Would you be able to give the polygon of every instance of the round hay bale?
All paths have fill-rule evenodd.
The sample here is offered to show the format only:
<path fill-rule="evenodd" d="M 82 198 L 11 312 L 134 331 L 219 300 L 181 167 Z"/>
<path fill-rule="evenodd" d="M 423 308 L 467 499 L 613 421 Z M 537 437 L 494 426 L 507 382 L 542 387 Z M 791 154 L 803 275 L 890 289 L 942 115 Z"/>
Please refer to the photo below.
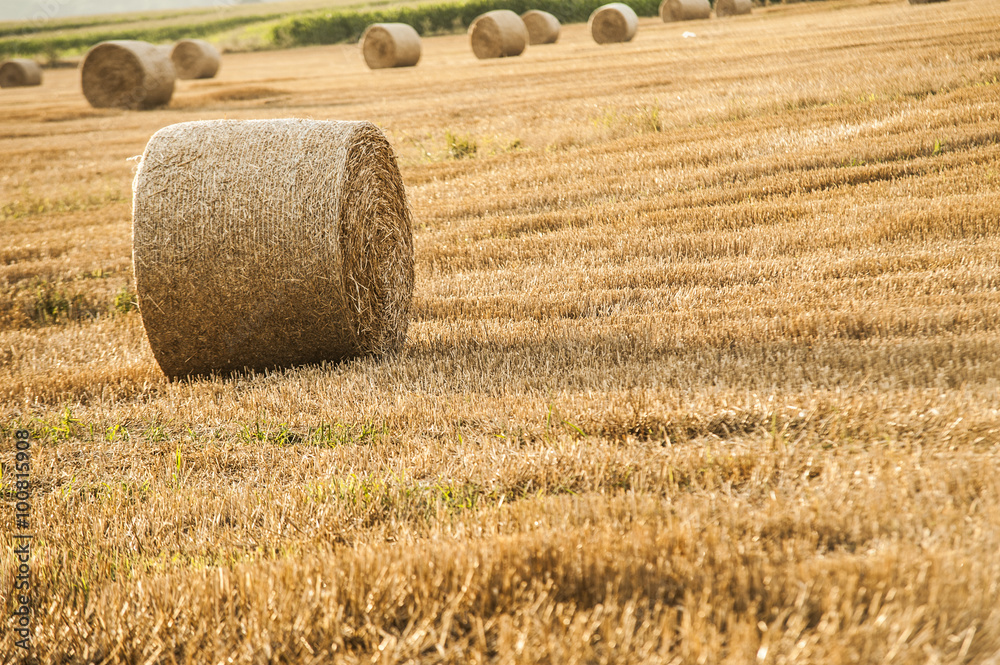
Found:
<path fill-rule="evenodd" d="M 218 50 L 210 43 L 199 39 L 185 39 L 177 42 L 173 45 L 170 55 L 178 79 L 198 79 L 213 78 L 218 72 L 221 62 L 221 56 Z"/>
<path fill-rule="evenodd" d="M 659 10 L 661 18 L 664 22 L 669 22 L 710 18 L 711 12 L 711 6 L 709 0 L 663 0 L 660 5 Z"/>
<path fill-rule="evenodd" d="M 750 14 L 752 10 L 752 0 L 717 0 L 715 4 L 716 17 L 723 17 L 746 14 Z"/>
<path fill-rule="evenodd" d="M 366 29 L 361 39 L 361 48 L 367 66 L 372 69 L 416 66 L 421 56 L 421 39 L 416 30 L 410 25 L 401 23 L 376 23 Z"/>
<path fill-rule="evenodd" d="M 627 5 L 617 2 L 604 5 L 594 10 L 589 19 L 589 27 L 594 40 L 597 44 L 617 43 L 630 41 L 635 35 L 638 27 L 638 18 L 635 12 Z"/>
<path fill-rule="evenodd" d="M 553 14 L 540 10 L 528 10 L 520 16 L 526 27 L 528 34 L 528 42 L 530 45 L 555 43 L 559 36 L 561 26 L 559 21 Z"/>
<path fill-rule="evenodd" d="M 42 80 L 42 70 L 36 61 L 26 59 L 11 59 L 0 64 L 0 88 L 35 86 L 40 85 Z"/>
<path fill-rule="evenodd" d="M 914 4 L 927 4 L 941 2 L 945 2 L 949 0 L 909 0 L 909 4 L 913 5 Z"/>
<path fill-rule="evenodd" d="M 133 261 L 140 313 L 154 355 L 163 372 L 171 377 L 274 368 L 358 356 L 390 353 L 402 348 L 407 329 L 414 275 L 410 213 L 392 147 L 379 129 L 369 123 L 282 119 L 193 121 L 167 126 L 154 134 L 147 145 L 133 183 Z"/>
<path fill-rule="evenodd" d="M 528 42 L 528 32 L 524 22 L 519 15 L 509 10 L 493 10 L 479 16 L 470 25 L 469 32 L 472 49 L 477 58 L 482 59 L 518 56 L 523 52 Z"/>
<path fill-rule="evenodd" d="M 142 41 L 122 40 L 103 42 L 91 48 L 86 55 L 81 67 L 82 92 L 93 107 L 98 108 L 147 109 L 168 104 L 174 90 L 175 71 L 167 50 Z"/>

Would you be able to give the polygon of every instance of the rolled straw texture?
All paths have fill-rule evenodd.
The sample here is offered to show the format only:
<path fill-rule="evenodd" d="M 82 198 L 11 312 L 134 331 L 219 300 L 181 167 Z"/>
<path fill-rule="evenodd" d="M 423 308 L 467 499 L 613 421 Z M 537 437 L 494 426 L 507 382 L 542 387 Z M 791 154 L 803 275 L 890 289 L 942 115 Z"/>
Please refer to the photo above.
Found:
<path fill-rule="evenodd" d="M 171 377 L 266 369 L 365 355 L 380 355 L 401 349 L 406 335 L 414 275 L 411 222 L 404 189 L 392 148 L 380 130 L 370 123 L 286 119 L 197 121 L 171 125 L 151 136 L 135 176 L 133 207 L 133 261 L 140 313 L 154 356 L 165 374 Z"/>
<path fill-rule="evenodd" d="M 35 86 L 40 85 L 42 80 L 42 70 L 36 61 L 26 59 L 11 59 L 0 64 L 0 88 Z"/>
<path fill-rule="evenodd" d="M 638 19 L 636 14 L 629 6 L 622 3 L 610 3 L 597 8 L 591 15 L 589 19 L 589 27 L 594 40 L 599 44 L 616 43 L 629 41 L 635 36 L 638 26 Z"/>
<path fill-rule="evenodd" d="M 168 52 L 164 48 L 140 41 L 123 40 L 103 42 L 90 49 L 83 60 L 81 75 L 83 94 L 94 108 L 148 109 L 169 104 L 174 88 L 175 71 Z"/>
<path fill-rule="evenodd" d="M 520 16 L 526 27 L 528 34 L 528 41 L 530 45 L 555 43 L 559 36 L 561 26 L 559 21 L 553 14 L 540 10 L 528 10 Z"/>
<path fill-rule="evenodd" d="M 218 50 L 210 43 L 199 39 L 186 39 L 175 42 L 170 54 L 178 79 L 202 79 L 215 77 L 220 67 L 221 61 L 221 56 Z"/>
<path fill-rule="evenodd" d="M 752 10 L 752 0 L 717 0 L 715 6 L 716 17 L 722 17 L 746 14 L 750 14 Z"/>
<path fill-rule="evenodd" d="M 472 49 L 477 58 L 482 59 L 518 56 L 523 52 L 528 42 L 528 32 L 524 22 L 519 15 L 509 10 L 494 10 L 478 16 L 470 26 L 469 32 Z"/>
<path fill-rule="evenodd" d="M 421 39 L 416 30 L 410 25 L 401 23 L 378 23 L 370 26 L 366 29 L 361 39 L 361 48 L 367 66 L 372 69 L 416 66 L 421 56 Z"/>
<path fill-rule="evenodd" d="M 662 21 L 667 22 L 702 19 L 710 18 L 711 12 L 711 6 L 709 0 L 663 0 L 660 5 L 659 10 Z"/>

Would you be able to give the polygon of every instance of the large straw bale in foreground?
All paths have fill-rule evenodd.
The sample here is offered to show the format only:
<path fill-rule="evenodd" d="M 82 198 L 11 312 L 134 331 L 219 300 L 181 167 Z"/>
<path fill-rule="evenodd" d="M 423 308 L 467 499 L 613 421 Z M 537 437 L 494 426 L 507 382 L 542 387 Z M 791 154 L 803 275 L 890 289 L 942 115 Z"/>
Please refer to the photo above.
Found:
<path fill-rule="evenodd" d="M 416 30 L 410 25 L 401 23 L 376 23 L 366 29 L 361 39 L 361 48 L 366 63 L 370 69 L 416 66 L 421 56 L 421 39 Z"/>
<path fill-rule="evenodd" d="M 42 80 L 42 70 L 38 63 L 29 59 L 11 59 L 0 64 L 0 88 L 35 86 L 40 85 Z"/>
<path fill-rule="evenodd" d="M 168 104 L 174 91 L 175 71 L 168 52 L 164 49 L 142 41 L 123 40 L 100 43 L 89 50 L 83 61 L 81 71 L 83 94 L 94 108 L 148 109 Z"/>
<path fill-rule="evenodd" d="M 629 41 L 635 36 L 638 26 L 638 18 L 636 14 L 629 6 L 622 3 L 610 3 L 597 8 L 591 15 L 589 19 L 589 27 L 594 40 L 599 44 L 616 43 Z"/>
<path fill-rule="evenodd" d="M 530 45 L 555 43 L 559 37 L 561 26 L 559 21 L 553 14 L 540 10 L 528 10 L 520 16 L 526 27 L 528 34 L 528 40 Z"/>
<path fill-rule="evenodd" d="M 723 17 L 746 14 L 750 14 L 752 10 L 752 0 L 717 0 L 715 4 L 716 17 Z"/>
<path fill-rule="evenodd" d="M 528 32 L 524 22 L 519 15 L 509 10 L 493 10 L 477 17 L 470 26 L 469 32 L 472 49 L 477 58 L 482 59 L 518 56 L 523 52 L 528 42 Z"/>
<path fill-rule="evenodd" d="M 148 143 L 134 181 L 133 222 L 133 260 L 140 312 L 153 353 L 163 372 L 172 377 L 249 369 L 256 370 L 400 350 L 406 334 L 414 274 L 410 215 L 393 150 L 381 131 L 370 123 L 285 119 L 281 120 L 215 120 L 174 124 L 158 131 Z"/>
<path fill-rule="evenodd" d="M 218 50 L 213 45 L 206 41 L 198 39 L 185 39 L 177 42 L 171 50 L 170 56 L 176 71 L 177 78 L 184 79 L 202 79 L 215 77 L 220 67 L 221 61 L 221 56 Z"/>
<path fill-rule="evenodd" d="M 663 0 L 660 5 L 659 12 L 661 19 L 665 22 L 669 22 L 710 18 L 711 12 L 711 5 L 709 0 Z"/>

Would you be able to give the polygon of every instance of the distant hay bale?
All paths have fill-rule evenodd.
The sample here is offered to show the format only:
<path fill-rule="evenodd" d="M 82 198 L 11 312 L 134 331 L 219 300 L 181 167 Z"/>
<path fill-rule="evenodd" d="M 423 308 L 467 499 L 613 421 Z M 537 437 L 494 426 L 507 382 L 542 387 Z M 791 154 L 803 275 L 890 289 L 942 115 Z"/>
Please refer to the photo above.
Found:
<path fill-rule="evenodd" d="M 711 5 L 709 0 L 663 0 L 660 5 L 659 12 L 661 19 L 665 22 L 669 22 L 710 18 L 711 12 Z"/>
<path fill-rule="evenodd" d="M 949 0 L 909 0 L 909 4 L 927 4 L 939 2 L 945 2 Z"/>
<path fill-rule="evenodd" d="M 716 17 L 723 17 L 746 14 L 750 14 L 752 10 L 752 0 L 717 0 L 715 6 Z"/>
<path fill-rule="evenodd" d="M 635 35 L 638 27 L 638 18 L 635 12 L 627 5 L 617 2 L 604 5 L 594 10 L 589 19 L 589 27 L 593 38 L 598 44 L 617 43 L 630 41 Z"/>
<path fill-rule="evenodd" d="M 184 39 L 175 43 L 169 55 L 176 71 L 177 78 L 186 80 L 212 78 L 217 74 L 221 63 L 221 56 L 218 50 L 213 45 L 206 41 L 198 39 Z"/>
<path fill-rule="evenodd" d="M 419 34 L 412 26 L 401 23 L 376 23 L 366 29 L 361 39 L 361 48 L 367 66 L 372 69 L 416 66 L 421 56 L 421 40 Z"/>
<path fill-rule="evenodd" d="M 469 29 L 470 40 L 473 51 L 477 58 L 484 59 L 517 56 L 523 52 L 528 42 L 528 32 L 524 22 L 519 15 L 509 10 L 493 10 L 481 15 L 474 20 Z"/>
<path fill-rule="evenodd" d="M 42 80 L 42 70 L 36 61 L 25 59 L 11 59 L 0 64 L 0 88 L 38 86 Z"/>
<path fill-rule="evenodd" d="M 530 45 L 555 43 L 559 36 L 561 26 L 559 21 L 553 14 L 540 10 L 528 10 L 520 16 L 526 27 L 528 34 L 528 42 Z"/>
<path fill-rule="evenodd" d="M 154 356 L 166 375 L 173 377 L 281 367 L 359 356 L 388 354 L 401 348 L 405 340 L 414 278 L 412 230 L 405 192 L 391 145 L 379 129 L 370 123 L 284 119 L 276 120 L 219 120 L 187 122 L 162 128 L 148 142 L 133 183 L 133 261 L 140 313 Z"/>
<path fill-rule="evenodd" d="M 175 69 L 166 50 L 143 41 L 121 40 L 100 43 L 89 50 L 82 63 L 81 74 L 83 93 L 93 107 L 98 108 L 147 109 L 168 104 L 173 93 L 175 78 Z"/>

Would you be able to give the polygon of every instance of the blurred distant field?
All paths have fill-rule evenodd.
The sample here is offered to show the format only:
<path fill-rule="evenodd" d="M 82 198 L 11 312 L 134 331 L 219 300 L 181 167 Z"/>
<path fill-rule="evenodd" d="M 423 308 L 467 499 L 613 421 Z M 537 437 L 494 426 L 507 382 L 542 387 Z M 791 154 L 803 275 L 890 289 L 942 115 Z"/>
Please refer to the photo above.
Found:
<path fill-rule="evenodd" d="M 558 43 L 501 61 L 476 61 L 464 35 L 428 38 L 416 69 L 367 71 L 356 45 L 226 55 L 217 80 L 179 82 L 169 108 L 147 112 L 93 110 L 84 102 L 75 69 L 46 70 L 43 88 L 0 90 L 0 606 L 0 662 L 22 662 L 13 645 L 13 431 L 32 431 L 34 653 L 42 663 L 1000 663 L 1000 3 L 962 0 L 930 5 L 837 0 L 761 8 L 748 17 L 669 24 L 645 18 L 633 43 L 599 47 L 581 24 L 566 26 Z M 400 357 L 305 367 L 261 375 L 168 382 L 153 361 L 131 293 L 130 202 L 134 159 L 157 128 L 189 119 L 293 117 L 372 120 L 396 148 L 414 215 L 417 279 L 408 343 Z"/>

